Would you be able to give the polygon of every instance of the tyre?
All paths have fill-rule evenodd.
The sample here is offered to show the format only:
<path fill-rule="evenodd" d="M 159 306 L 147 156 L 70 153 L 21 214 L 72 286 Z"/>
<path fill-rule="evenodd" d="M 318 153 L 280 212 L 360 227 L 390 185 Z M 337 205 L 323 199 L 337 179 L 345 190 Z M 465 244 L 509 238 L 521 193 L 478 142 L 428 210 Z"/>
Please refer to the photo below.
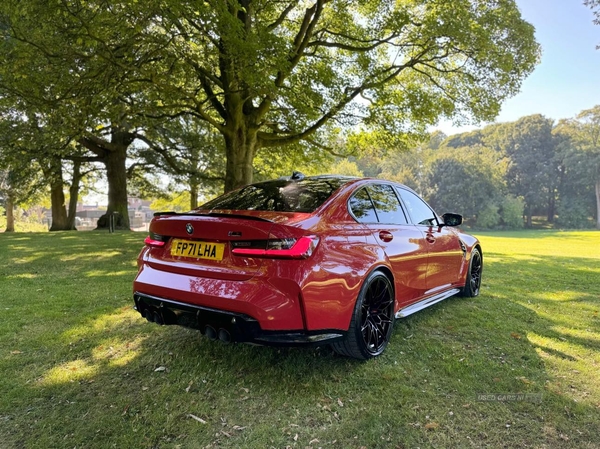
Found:
<path fill-rule="evenodd" d="M 334 351 L 342 355 L 362 360 L 366 360 L 379 355 L 385 350 L 391 336 L 394 322 L 394 293 L 392 283 L 381 271 L 374 271 L 368 276 L 360 290 L 355 306 L 346 339 L 332 344 Z"/>
<path fill-rule="evenodd" d="M 467 276 L 466 283 L 460 293 L 461 296 L 466 297 L 477 297 L 480 292 L 481 280 L 483 265 L 483 260 L 480 252 L 476 247 L 472 251 L 469 266 L 469 270 Z"/>

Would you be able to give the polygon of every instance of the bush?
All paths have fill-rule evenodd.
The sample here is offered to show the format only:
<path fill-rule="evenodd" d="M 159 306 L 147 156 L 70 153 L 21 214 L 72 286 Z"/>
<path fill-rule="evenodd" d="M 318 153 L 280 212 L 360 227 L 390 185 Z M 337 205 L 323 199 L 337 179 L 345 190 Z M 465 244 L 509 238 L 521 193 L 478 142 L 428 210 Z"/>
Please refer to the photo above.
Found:
<path fill-rule="evenodd" d="M 492 204 L 488 204 L 477 214 L 476 225 L 479 228 L 484 228 L 489 229 L 493 228 L 497 226 L 500 220 L 500 216 L 498 212 L 498 207 Z"/>
<path fill-rule="evenodd" d="M 583 229 L 592 227 L 592 224 L 589 218 L 588 209 L 583 202 L 575 199 L 570 201 L 561 201 L 557 208 L 557 216 L 555 224 L 556 227 L 566 229 Z"/>
<path fill-rule="evenodd" d="M 510 196 L 505 196 L 502 201 L 499 209 L 501 223 L 505 229 L 518 229 L 524 226 L 523 218 L 524 202 L 521 198 Z"/>

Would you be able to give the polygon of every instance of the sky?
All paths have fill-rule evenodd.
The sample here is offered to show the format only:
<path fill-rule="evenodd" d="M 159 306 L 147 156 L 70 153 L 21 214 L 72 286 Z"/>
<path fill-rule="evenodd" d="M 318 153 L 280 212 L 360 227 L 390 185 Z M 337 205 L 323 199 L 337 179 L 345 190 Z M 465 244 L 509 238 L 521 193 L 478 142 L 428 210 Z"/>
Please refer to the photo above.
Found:
<path fill-rule="evenodd" d="M 517 120 L 521 117 L 538 113 L 552 119 L 571 118 L 584 110 L 600 104 L 600 50 L 595 47 L 600 44 L 600 25 L 593 25 L 593 12 L 583 5 L 583 0 L 516 0 L 523 17 L 534 26 L 536 38 L 542 49 L 541 62 L 530 76 L 523 82 L 520 93 L 510 99 L 506 100 L 496 121 L 501 122 L 508 122 Z M 472 130 L 481 126 L 454 127 L 450 122 L 444 122 L 435 127 L 449 135 Z"/>

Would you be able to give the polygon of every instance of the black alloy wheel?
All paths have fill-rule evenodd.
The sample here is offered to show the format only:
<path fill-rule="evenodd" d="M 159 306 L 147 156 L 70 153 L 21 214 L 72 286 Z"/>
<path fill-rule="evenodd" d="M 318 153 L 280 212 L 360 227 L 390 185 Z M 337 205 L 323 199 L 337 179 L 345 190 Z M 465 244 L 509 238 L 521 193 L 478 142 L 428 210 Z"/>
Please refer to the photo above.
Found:
<path fill-rule="evenodd" d="M 461 290 L 461 295 L 465 297 L 477 297 L 480 292 L 483 264 L 483 260 L 481 254 L 477 248 L 472 249 L 469 270 L 467 277 L 465 287 Z"/>
<path fill-rule="evenodd" d="M 380 355 L 385 349 L 389 341 L 392 332 L 394 321 L 394 308 L 395 300 L 392 284 L 386 275 L 379 271 L 375 271 L 368 276 L 362 287 L 358 297 L 346 339 L 333 344 L 334 350 L 343 355 L 364 360 Z"/>

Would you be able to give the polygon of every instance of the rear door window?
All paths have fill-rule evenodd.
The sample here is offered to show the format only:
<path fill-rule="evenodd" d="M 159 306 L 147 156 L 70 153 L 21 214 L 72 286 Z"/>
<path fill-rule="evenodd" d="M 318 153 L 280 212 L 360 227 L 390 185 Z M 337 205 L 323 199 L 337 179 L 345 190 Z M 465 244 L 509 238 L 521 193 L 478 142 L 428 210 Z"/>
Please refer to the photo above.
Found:
<path fill-rule="evenodd" d="M 399 200 L 394 190 L 390 185 L 380 184 L 368 185 L 368 191 L 376 211 L 379 223 L 386 224 L 407 224 L 407 220 Z"/>

